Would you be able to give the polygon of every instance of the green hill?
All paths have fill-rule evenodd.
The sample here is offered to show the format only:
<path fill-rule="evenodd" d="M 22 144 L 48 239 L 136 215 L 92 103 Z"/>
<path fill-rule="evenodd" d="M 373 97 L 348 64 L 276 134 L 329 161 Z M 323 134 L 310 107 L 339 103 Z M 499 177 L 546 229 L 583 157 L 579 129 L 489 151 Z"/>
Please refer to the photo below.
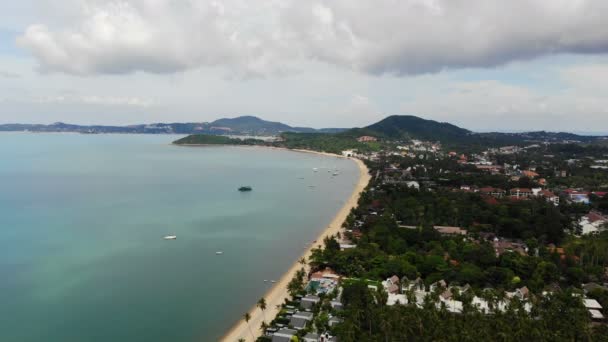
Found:
<path fill-rule="evenodd" d="M 448 123 L 439 122 L 432 120 L 428 120 L 410 115 L 392 115 L 376 123 L 366 127 L 369 132 L 376 135 L 391 139 L 410 139 L 433 140 L 459 140 L 466 139 L 471 136 L 471 132 L 467 130 Z"/>

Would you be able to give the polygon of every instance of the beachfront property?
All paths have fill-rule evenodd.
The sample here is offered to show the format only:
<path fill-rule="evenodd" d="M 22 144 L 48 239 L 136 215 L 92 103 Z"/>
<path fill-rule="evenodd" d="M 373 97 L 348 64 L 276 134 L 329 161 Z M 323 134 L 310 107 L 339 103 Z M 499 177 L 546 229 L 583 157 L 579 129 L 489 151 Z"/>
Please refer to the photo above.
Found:
<path fill-rule="evenodd" d="M 291 341 L 293 336 L 297 335 L 297 331 L 292 329 L 282 329 L 277 332 L 275 332 L 272 336 L 272 342 L 289 342 Z"/>
<path fill-rule="evenodd" d="M 312 292 L 316 294 L 327 294 L 333 292 L 338 287 L 340 276 L 330 268 L 325 268 L 324 270 L 318 271 L 314 273 L 310 276 L 310 280 L 306 287 L 306 292 Z"/>
<path fill-rule="evenodd" d="M 306 312 L 298 311 L 292 315 L 289 324 L 292 327 L 297 330 L 300 330 L 306 328 L 308 322 L 312 321 L 313 317 L 313 313 L 311 312 Z"/>
<path fill-rule="evenodd" d="M 301 299 L 300 306 L 303 309 L 309 311 L 313 308 L 314 305 L 320 302 L 320 297 L 312 295 L 307 295 Z"/>

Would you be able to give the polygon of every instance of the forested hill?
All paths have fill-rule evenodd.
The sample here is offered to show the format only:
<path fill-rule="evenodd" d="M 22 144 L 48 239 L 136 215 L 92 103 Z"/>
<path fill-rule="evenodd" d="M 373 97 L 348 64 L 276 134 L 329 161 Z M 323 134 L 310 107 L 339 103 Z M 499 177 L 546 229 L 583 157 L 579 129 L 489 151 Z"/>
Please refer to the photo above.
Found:
<path fill-rule="evenodd" d="M 391 140 L 404 140 L 415 139 L 431 141 L 438 141 L 446 145 L 461 146 L 465 145 L 494 146 L 523 144 L 533 142 L 581 142 L 588 143 L 600 141 L 603 137 L 585 136 L 570 133 L 541 131 L 518 133 L 502 133 L 498 132 L 482 133 L 476 133 L 449 123 L 433 121 L 410 115 L 393 115 L 358 131 L 374 136 Z M 347 135 L 357 131 L 354 129 L 343 133 Z"/>
<path fill-rule="evenodd" d="M 386 118 L 365 128 L 369 131 L 388 138 L 395 139 L 419 139 L 423 140 L 456 139 L 464 139 L 471 135 L 471 131 L 456 126 L 449 123 L 438 122 L 433 120 L 427 120 L 416 116 L 406 115 L 399 116 L 395 115 Z"/>

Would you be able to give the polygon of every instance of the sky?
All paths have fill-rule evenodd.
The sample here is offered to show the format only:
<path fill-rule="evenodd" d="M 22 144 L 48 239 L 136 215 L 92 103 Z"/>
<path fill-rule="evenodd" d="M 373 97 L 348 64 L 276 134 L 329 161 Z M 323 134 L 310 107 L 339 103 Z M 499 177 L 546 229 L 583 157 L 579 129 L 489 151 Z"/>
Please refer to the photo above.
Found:
<path fill-rule="evenodd" d="M 204 122 L 227 116 L 252 115 L 297 126 L 324 127 L 364 127 L 389 115 L 406 114 L 452 123 L 476 131 L 522 131 L 539 130 L 608 133 L 608 0 L 309 0 L 22 0 L 0 2 L 0 123 L 50 123 L 59 121 L 80 124 L 125 124 L 163 122 Z"/>

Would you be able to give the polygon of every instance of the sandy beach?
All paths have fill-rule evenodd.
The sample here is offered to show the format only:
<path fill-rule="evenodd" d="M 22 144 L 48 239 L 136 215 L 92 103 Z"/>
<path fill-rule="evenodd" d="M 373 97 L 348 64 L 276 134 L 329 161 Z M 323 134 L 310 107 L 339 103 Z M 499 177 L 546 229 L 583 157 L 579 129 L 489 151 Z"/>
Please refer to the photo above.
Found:
<path fill-rule="evenodd" d="M 360 177 L 351 195 L 343 206 L 333 219 L 327 228 L 315 239 L 320 243 L 326 237 L 337 234 L 341 229 L 342 225 L 352 208 L 356 207 L 361 193 L 365 188 L 369 182 L 370 178 L 369 171 L 362 161 L 354 158 L 348 158 L 357 163 L 360 173 Z M 244 321 L 243 317 L 234 317 L 239 321 L 222 337 L 221 341 L 230 342 L 235 342 L 241 339 L 248 341 L 253 341 L 262 334 L 260 328 L 262 323 L 264 316 L 259 308 L 253 306 L 249 311 L 251 318 L 248 324 Z M 284 303 L 285 299 L 289 297 L 287 289 L 288 284 L 295 274 L 302 266 L 296 261 L 274 286 L 264 295 L 267 305 L 265 316 L 269 321 L 275 317 L 279 311 L 278 306 Z M 306 150 L 290 150 L 292 151 L 312 153 L 335 157 L 346 158 L 346 157 L 328 153 L 317 152 Z M 308 248 L 301 256 L 307 260 L 313 249 L 320 245 L 318 243 Z M 308 273 L 308 264 L 304 267 Z M 252 333 L 256 337 L 252 338 Z"/>

